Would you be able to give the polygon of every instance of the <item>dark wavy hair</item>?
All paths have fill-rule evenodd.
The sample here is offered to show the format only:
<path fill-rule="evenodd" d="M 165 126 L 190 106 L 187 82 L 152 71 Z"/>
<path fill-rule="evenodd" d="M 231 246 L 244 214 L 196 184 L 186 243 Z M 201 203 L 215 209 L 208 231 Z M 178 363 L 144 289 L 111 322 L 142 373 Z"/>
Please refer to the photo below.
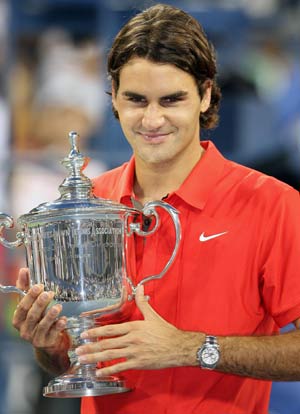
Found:
<path fill-rule="evenodd" d="M 153 62 L 171 64 L 192 75 L 198 87 L 200 97 L 202 98 L 209 79 L 212 86 L 211 104 L 207 111 L 200 114 L 200 124 L 202 128 L 207 129 L 216 127 L 219 119 L 218 113 L 221 96 L 221 92 L 216 80 L 217 73 L 215 52 L 213 47 L 208 40 L 202 27 L 197 20 L 179 8 L 163 4 L 157 4 L 132 17 L 119 32 L 115 38 L 108 56 L 107 66 L 108 74 L 113 82 L 117 91 L 119 87 L 120 70 L 132 57 L 139 57 L 147 59 Z M 118 112 L 113 108 L 114 114 L 118 119 Z"/>

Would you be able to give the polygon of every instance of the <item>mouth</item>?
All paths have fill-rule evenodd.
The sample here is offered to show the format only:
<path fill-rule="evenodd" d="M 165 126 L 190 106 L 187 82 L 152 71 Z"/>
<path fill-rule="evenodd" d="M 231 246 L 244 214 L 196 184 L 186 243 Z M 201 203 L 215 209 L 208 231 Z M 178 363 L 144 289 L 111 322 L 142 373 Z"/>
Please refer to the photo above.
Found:
<path fill-rule="evenodd" d="M 139 133 L 147 143 L 158 144 L 164 142 L 170 134 L 171 133 L 149 133 L 141 132 Z"/>

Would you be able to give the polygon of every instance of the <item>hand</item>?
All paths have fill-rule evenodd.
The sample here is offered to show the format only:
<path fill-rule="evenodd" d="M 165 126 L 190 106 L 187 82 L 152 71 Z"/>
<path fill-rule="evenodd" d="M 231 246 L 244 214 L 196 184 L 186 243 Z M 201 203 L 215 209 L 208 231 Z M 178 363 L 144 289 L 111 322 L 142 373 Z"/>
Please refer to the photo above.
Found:
<path fill-rule="evenodd" d="M 12 324 L 19 332 L 21 338 L 31 343 L 35 348 L 44 350 L 50 354 L 57 352 L 57 349 L 66 348 L 68 340 L 67 335 L 62 333 L 66 325 L 66 318 L 62 317 L 58 319 L 59 314 L 62 309 L 61 305 L 57 304 L 47 309 L 54 296 L 54 292 L 44 292 L 44 285 L 35 285 L 30 288 L 29 270 L 25 268 L 20 269 L 16 285 L 19 288 L 28 292 L 23 299 L 19 303 L 14 313 Z"/>
<path fill-rule="evenodd" d="M 149 304 L 144 294 L 143 285 L 137 289 L 135 301 L 144 318 L 144 320 L 104 326 L 91 329 L 81 334 L 83 339 L 107 338 L 94 342 L 83 345 L 76 349 L 80 363 L 95 363 L 122 359 L 122 362 L 118 362 L 113 365 L 104 367 L 97 370 L 97 376 L 101 376 L 112 375 L 125 370 L 132 369 L 157 369 L 188 365 L 197 365 L 196 356 L 196 352 L 200 345 L 203 341 L 204 335 L 200 333 L 183 331 L 178 329 L 160 317 Z"/>

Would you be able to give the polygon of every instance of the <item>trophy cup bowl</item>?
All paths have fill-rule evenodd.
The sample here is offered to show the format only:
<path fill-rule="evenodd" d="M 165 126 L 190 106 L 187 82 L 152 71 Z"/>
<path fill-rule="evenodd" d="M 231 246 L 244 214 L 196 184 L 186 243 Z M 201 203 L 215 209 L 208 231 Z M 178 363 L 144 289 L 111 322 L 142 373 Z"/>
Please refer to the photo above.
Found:
<path fill-rule="evenodd" d="M 81 172 L 87 164 L 87 159 L 79 151 L 77 145 L 77 133 L 72 131 L 69 135 L 71 146 L 70 154 L 61 162 L 70 173 L 59 187 L 61 197 L 51 203 L 44 203 L 18 218 L 18 224 L 23 230 L 17 233 L 16 240 L 11 242 L 2 237 L 3 230 L 13 227 L 14 222 L 11 216 L 0 212 L 0 243 L 6 247 L 13 248 L 24 245 L 31 284 L 43 284 L 45 291 L 54 291 L 53 303 L 62 304 L 62 315 L 67 317 L 66 330 L 70 338 L 70 348 L 68 352 L 70 363 L 68 371 L 50 381 L 43 391 L 43 395 L 47 397 L 67 398 L 113 394 L 131 390 L 121 377 L 114 376 L 98 379 L 95 374 L 97 364 L 79 364 L 75 350 L 78 346 L 89 341 L 79 337 L 84 330 L 107 323 L 119 323 L 127 319 L 132 311 L 135 291 L 138 286 L 154 279 L 162 278 L 171 265 L 177 253 L 180 241 L 180 225 L 177 212 L 173 207 L 162 201 L 149 202 L 142 208 L 128 207 L 113 201 L 95 197 L 92 193 L 92 181 Z M 133 254 L 130 249 L 133 234 L 147 238 L 159 228 L 160 220 L 157 208 L 165 209 L 170 215 L 174 226 L 175 235 L 174 248 L 166 265 L 159 274 L 147 276 L 134 287 L 132 280 L 128 258 Z M 144 216 L 154 218 L 154 224 L 149 231 L 143 231 L 142 224 Z M 0 289 L 3 293 L 16 292 L 22 295 L 27 294 L 16 287 L 0 285 Z"/>

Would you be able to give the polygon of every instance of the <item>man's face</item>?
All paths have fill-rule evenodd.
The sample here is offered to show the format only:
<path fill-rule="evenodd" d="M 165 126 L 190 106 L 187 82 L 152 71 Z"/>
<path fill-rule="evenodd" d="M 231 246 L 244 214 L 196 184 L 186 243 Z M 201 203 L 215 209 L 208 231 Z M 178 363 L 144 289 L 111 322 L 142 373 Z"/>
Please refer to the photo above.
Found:
<path fill-rule="evenodd" d="M 133 58 L 121 69 L 119 87 L 118 91 L 112 90 L 113 104 L 118 113 L 122 129 L 129 143 L 132 147 L 136 158 L 136 162 L 149 165 L 157 166 L 162 163 L 167 163 L 176 161 L 193 162 L 200 150 L 199 139 L 200 128 L 199 124 L 200 112 L 204 112 L 208 109 L 210 102 L 210 88 L 207 89 L 201 100 L 195 80 L 191 75 L 172 65 L 155 63 L 143 58 Z"/>

